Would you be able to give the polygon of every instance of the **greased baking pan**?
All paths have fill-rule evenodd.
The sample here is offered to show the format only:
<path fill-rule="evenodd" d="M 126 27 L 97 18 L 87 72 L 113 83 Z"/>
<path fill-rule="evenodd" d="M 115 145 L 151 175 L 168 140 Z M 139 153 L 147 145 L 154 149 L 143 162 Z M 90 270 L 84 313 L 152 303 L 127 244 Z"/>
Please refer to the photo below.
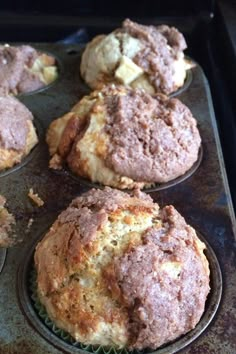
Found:
<path fill-rule="evenodd" d="M 30 269 L 28 258 L 33 246 L 44 234 L 61 210 L 65 208 L 74 197 L 89 189 L 91 186 L 67 173 L 57 173 L 48 169 L 48 153 L 45 141 L 45 132 L 50 122 L 66 112 L 85 94 L 89 93 L 89 89 L 81 80 L 79 74 L 79 62 L 82 49 L 80 45 L 67 46 L 52 44 L 32 45 L 55 56 L 59 66 L 59 78 L 49 87 L 33 93 L 19 96 L 19 98 L 33 113 L 40 140 L 39 144 L 22 164 L 16 168 L 0 174 L 0 191 L 7 199 L 8 209 L 15 215 L 17 223 L 17 238 L 22 241 L 7 251 L 7 257 L 0 276 L 0 353 L 35 354 L 59 353 L 70 350 L 57 344 L 51 340 L 47 341 L 39 334 L 37 324 L 27 311 L 26 307 L 34 311 L 31 303 L 24 294 L 29 294 L 28 283 L 25 279 Z M 187 86 L 175 94 L 190 108 L 197 119 L 203 143 L 202 148 L 203 154 L 201 164 L 188 178 L 165 189 L 150 192 L 153 199 L 162 205 L 173 204 L 186 219 L 209 244 L 219 261 L 223 278 L 223 293 L 219 308 L 213 320 L 198 338 L 179 352 L 192 354 L 225 353 L 232 354 L 236 352 L 236 339 L 235 335 L 236 321 L 235 295 L 236 281 L 236 253 L 234 244 L 235 240 L 233 230 L 234 216 L 224 166 L 210 94 L 207 81 L 200 67 L 196 65 L 191 71 L 191 79 Z M 218 295 L 214 309 L 216 310 L 220 299 L 221 289 L 220 271 L 216 260 L 215 264 L 218 271 L 217 279 L 211 279 L 212 295 L 217 290 Z M 30 187 L 45 201 L 44 206 L 40 208 L 32 204 L 28 197 Z M 171 354 L 182 348 L 173 343 Z M 29 220 L 34 222 L 28 227 Z"/>

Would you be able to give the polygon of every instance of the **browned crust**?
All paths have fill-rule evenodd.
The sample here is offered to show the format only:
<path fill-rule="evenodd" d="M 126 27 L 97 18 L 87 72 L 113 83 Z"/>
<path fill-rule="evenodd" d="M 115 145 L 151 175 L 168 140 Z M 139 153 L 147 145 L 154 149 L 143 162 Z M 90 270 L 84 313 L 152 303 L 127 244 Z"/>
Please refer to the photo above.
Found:
<path fill-rule="evenodd" d="M 89 96 L 84 97 L 80 102 L 73 107 L 71 112 L 53 122 L 48 131 L 47 140 L 52 157 L 50 167 L 59 168 L 65 163 L 74 173 L 93 182 L 123 189 L 141 188 L 148 187 L 155 183 L 165 183 L 182 175 L 188 171 L 196 161 L 201 140 L 196 122 L 189 109 L 177 99 L 169 98 L 161 94 L 152 97 L 140 90 L 133 91 L 125 87 L 111 85 L 93 93 Z"/>
<path fill-rule="evenodd" d="M 140 250 L 149 247 L 149 257 L 150 249 L 155 252 L 154 265 L 150 274 L 155 273 L 159 276 L 166 274 L 166 283 L 174 281 L 168 271 L 170 265 L 173 269 L 176 275 L 181 264 L 182 251 L 186 248 L 199 264 L 206 283 L 199 299 L 199 308 L 189 321 L 189 326 L 194 327 L 199 319 L 199 315 L 204 308 L 204 292 L 208 293 L 209 271 L 208 263 L 203 253 L 204 244 L 199 241 L 194 231 L 171 205 L 160 210 L 157 204 L 143 194 L 136 193 L 136 197 L 106 187 L 103 191 L 94 189 L 75 199 L 67 209 L 58 218 L 42 241 L 36 246 L 35 261 L 38 276 L 37 280 L 39 297 L 47 309 L 51 318 L 60 327 L 68 331 L 78 340 L 88 344 L 95 333 L 100 333 L 101 325 L 119 326 L 125 330 L 125 336 L 118 345 L 141 349 L 149 345 L 148 338 L 145 338 L 143 347 L 138 333 L 142 333 L 142 318 L 136 322 L 139 315 L 137 307 L 145 298 L 137 298 L 137 301 L 127 295 L 126 290 L 130 288 L 125 276 L 122 276 L 122 266 Z M 162 344 L 161 339 L 150 334 L 152 338 L 150 344 L 151 348 Z M 92 234 L 85 240 L 88 229 L 96 218 L 98 222 L 91 229 Z M 143 230 L 135 229 L 138 222 L 146 225 Z M 184 333 L 191 328 L 181 324 Z M 103 344 L 103 339 L 99 338 L 96 344 Z M 115 336 L 110 344 L 115 346 Z M 81 224 L 82 219 L 87 225 Z M 141 278 L 140 282 L 146 281 Z"/>
<path fill-rule="evenodd" d="M 88 123 L 87 117 L 80 117 L 80 119 L 76 113 L 74 113 L 69 120 L 64 130 L 58 147 L 58 151 L 62 158 L 63 160 L 67 157 L 71 150 L 75 140 L 78 141 L 81 139 Z"/>

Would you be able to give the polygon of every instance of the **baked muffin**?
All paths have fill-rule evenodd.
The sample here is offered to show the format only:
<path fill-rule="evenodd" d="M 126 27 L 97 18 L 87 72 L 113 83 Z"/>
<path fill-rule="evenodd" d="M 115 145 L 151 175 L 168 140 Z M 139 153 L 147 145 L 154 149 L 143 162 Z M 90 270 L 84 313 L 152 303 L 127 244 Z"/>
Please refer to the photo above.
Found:
<path fill-rule="evenodd" d="M 6 199 L 2 196 L 0 194 L 0 247 L 7 247 L 11 246 L 13 242 L 12 233 L 12 228 L 15 224 L 15 219 L 13 215 L 9 213 L 5 207 Z"/>
<path fill-rule="evenodd" d="M 0 171 L 11 167 L 18 163 L 30 152 L 33 147 L 37 144 L 38 140 L 36 132 L 32 122 L 33 120 L 33 116 L 31 112 L 23 104 L 13 97 L 8 96 L 6 97 L 0 97 L 0 167 Z"/>
<path fill-rule="evenodd" d="M 179 100 L 159 94 L 152 96 L 139 89 L 134 90 L 120 86 L 110 85 L 85 97 L 76 105 L 72 108 L 71 112 L 52 122 L 47 133 L 47 140 L 52 158 L 50 162 L 50 168 L 61 168 L 64 163 L 76 174 L 92 181 L 122 189 L 137 187 L 141 188 L 150 186 L 150 184 L 167 182 L 180 176 L 190 169 L 197 159 L 201 141 L 196 122 L 188 108 Z"/>
<path fill-rule="evenodd" d="M 204 254 L 205 245 L 198 238 L 193 228 L 189 226 L 173 206 L 167 206 L 162 209 L 148 196 L 136 190 L 135 196 L 107 187 L 103 190 L 92 190 L 73 200 L 69 207 L 61 213 L 41 242 L 37 245 L 34 259 L 37 272 L 37 290 L 40 301 L 45 306 L 49 317 L 60 328 L 68 332 L 78 341 L 85 344 L 99 345 L 141 350 L 145 348 L 155 349 L 160 346 L 179 337 L 194 328 L 199 321 L 204 311 L 205 302 L 209 291 L 209 269 L 208 262 Z"/>
<path fill-rule="evenodd" d="M 117 29 L 108 35 L 100 35 L 95 37 L 86 47 L 82 56 L 81 67 L 81 75 L 87 84 L 93 89 L 99 89 L 105 84 L 112 82 L 128 85 L 134 88 L 142 88 L 147 92 L 151 94 L 158 92 L 169 94 L 175 91 L 184 84 L 186 76 L 186 70 L 191 67 L 190 62 L 185 59 L 183 52 L 187 46 L 183 35 L 175 28 L 164 25 L 160 26 L 144 26 L 126 19 L 123 23 L 121 28 Z"/>
<path fill-rule="evenodd" d="M 25 93 L 39 89 L 52 82 L 57 78 L 57 68 L 55 60 L 52 56 L 39 52 L 30 46 L 26 45 L 18 46 L 11 46 L 7 45 L 0 45 L 0 95 L 3 96 L 10 94 L 16 95 L 18 94 Z"/>

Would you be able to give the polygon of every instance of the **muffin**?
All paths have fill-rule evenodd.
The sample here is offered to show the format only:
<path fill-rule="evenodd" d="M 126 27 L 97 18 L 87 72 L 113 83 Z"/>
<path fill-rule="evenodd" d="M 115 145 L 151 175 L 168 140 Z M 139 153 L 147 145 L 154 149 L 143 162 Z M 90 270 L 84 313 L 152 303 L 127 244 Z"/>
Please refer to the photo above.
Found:
<path fill-rule="evenodd" d="M 85 344 L 99 345 L 141 350 L 145 348 L 155 349 L 164 344 L 175 339 L 193 329 L 199 321 L 204 311 L 205 303 L 209 290 L 209 265 L 204 253 L 205 245 L 198 238 L 194 229 L 186 223 L 184 219 L 173 206 L 167 206 L 161 209 L 149 196 L 136 190 L 134 196 L 107 187 L 103 190 L 93 189 L 72 201 L 69 207 L 61 213 L 41 242 L 37 245 L 34 259 L 37 272 L 37 290 L 40 301 L 45 307 L 49 317 L 60 328 L 70 333 L 75 340 Z"/>
<path fill-rule="evenodd" d="M 0 97 L 0 167 L 0 171 L 11 167 L 20 162 L 21 162 L 22 158 L 26 156 L 37 143 L 38 141 L 37 135 L 34 127 L 32 122 L 33 120 L 33 116 L 31 112 L 20 102 L 14 97 L 6 96 L 8 97 Z"/>
<path fill-rule="evenodd" d="M 5 96 L 10 94 L 15 95 L 32 91 L 39 89 L 52 82 L 57 78 L 57 69 L 55 59 L 51 56 L 40 52 L 28 45 L 16 46 L 11 46 L 7 45 L 0 45 L 0 96 Z"/>
<path fill-rule="evenodd" d="M 9 213 L 5 207 L 6 199 L 2 196 L 0 194 L 0 247 L 7 247 L 11 245 L 13 241 L 12 234 L 12 228 L 15 224 L 15 219 L 13 215 Z"/>
<path fill-rule="evenodd" d="M 182 175 L 191 168 L 198 158 L 198 153 L 201 141 L 196 122 L 190 111 L 180 100 L 159 94 L 152 96 L 139 89 L 133 90 L 123 86 L 110 85 L 85 97 L 67 114 L 51 123 L 47 133 L 47 140 L 51 157 L 50 168 L 60 169 L 66 163 L 74 173 L 91 181 L 122 189 L 140 188 L 147 187 L 154 183 L 165 183 Z"/>
<path fill-rule="evenodd" d="M 191 67 L 190 62 L 185 59 L 183 52 L 187 47 L 184 37 L 176 28 L 164 25 L 158 26 L 147 26 L 136 23 L 126 18 L 121 27 L 117 29 L 108 35 L 100 35 L 95 37 L 86 47 L 83 53 L 80 67 L 81 75 L 87 84 L 93 89 L 99 89 L 105 84 L 112 82 L 131 86 L 133 88 L 142 88 L 147 92 L 151 94 L 158 92 L 166 94 L 169 94 L 175 91 L 183 85 L 186 77 L 186 70 Z"/>

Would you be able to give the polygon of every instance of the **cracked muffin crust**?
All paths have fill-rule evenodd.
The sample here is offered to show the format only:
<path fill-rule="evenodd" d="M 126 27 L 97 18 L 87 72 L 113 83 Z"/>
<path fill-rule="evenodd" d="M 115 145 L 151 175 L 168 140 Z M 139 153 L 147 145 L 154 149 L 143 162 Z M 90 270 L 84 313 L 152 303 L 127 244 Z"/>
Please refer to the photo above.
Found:
<path fill-rule="evenodd" d="M 204 254 L 205 245 L 198 238 L 193 228 L 189 226 L 173 206 L 167 206 L 161 209 L 149 196 L 136 190 L 133 196 L 107 187 L 103 190 L 92 190 L 73 200 L 69 207 L 61 213 L 46 235 L 37 245 L 34 258 L 37 272 L 37 290 L 41 302 L 45 307 L 50 318 L 58 327 L 70 333 L 76 340 L 86 344 L 100 345 L 141 350 L 145 348 L 155 349 L 164 344 L 175 339 L 193 329 L 199 321 L 204 311 L 205 302 L 209 291 L 209 269 L 208 262 Z"/>
<path fill-rule="evenodd" d="M 5 96 L 10 94 L 15 95 L 23 93 L 27 93 L 41 88 L 53 82 L 57 77 L 57 68 L 55 58 L 45 53 L 40 53 L 35 49 L 28 45 L 16 46 L 11 46 L 7 45 L 0 45 L 0 95 Z"/>
<path fill-rule="evenodd" d="M 180 100 L 157 94 L 152 96 L 139 89 L 134 90 L 120 86 L 110 85 L 85 97 L 67 114 L 51 123 L 47 133 L 47 140 L 51 157 L 50 168 L 60 169 L 64 163 L 76 174 L 89 180 L 121 189 L 137 187 L 141 188 L 149 186 L 154 183 L 164 183 L 179 177 L 189 170 L 197 160 L 201 141 L 196 122 L 190 111 Z"/>
<path fill-rule="evenodd" d="M 100 35 L 95 37 L 86 47 L 82 57 L 80 69 L 82 77 L 89 86 L 93 89 L 100 89 L 103 85 L 111 82 L 130 86 L 133 88 L 141 88 L 151 94 L 158 92 L 169 94 L 175 91 L 183 85 L 186 77 L 186 70 L 190 69 L 191 63 L 184 58 L 184 51 L 187 47 L 184 37 L 176 28 L 164 25 L 160 26 L 145 26 L 126 19 L 123 23 L 121 28 L 117 29 L 108 35 Z"/>
<path fill-rule="evenodd" d="M 38 140 L 36 132 L 32 122 L 33 120 L 33 116 L 31 112 L 19 101 L 13 97 L 8 96 L 6 97 L 0 97 L 0 167 L 0 171 L 11 167 L 20 162 L 21 162 L 22 158 L 29 154 L 33 147 L 37 144 Z"/>

